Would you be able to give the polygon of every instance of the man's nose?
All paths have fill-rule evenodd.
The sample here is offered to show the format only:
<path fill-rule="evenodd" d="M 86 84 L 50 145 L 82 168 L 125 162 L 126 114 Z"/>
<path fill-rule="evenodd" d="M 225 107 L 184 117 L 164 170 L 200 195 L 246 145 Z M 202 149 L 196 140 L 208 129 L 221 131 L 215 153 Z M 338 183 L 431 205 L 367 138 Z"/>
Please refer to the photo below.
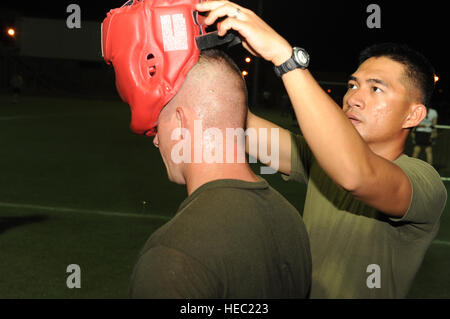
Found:
<path fill-rule="evenodd" d="M 158 134 L 156 134 L 153 140 L 153 143 L 156 148 L 159 148 L 159 143 Z"/>
<path fill-rule="evenodd" d="M 365 104 L 363 95 L 363 91 L 361 89 L 357 89 L 352 91 L 347 95 L 346 103 L 344 103 L 348 105 L 344 105 L 344 109 L 346 107 L 353 107 L 360 108 L 364 108 Z"/>

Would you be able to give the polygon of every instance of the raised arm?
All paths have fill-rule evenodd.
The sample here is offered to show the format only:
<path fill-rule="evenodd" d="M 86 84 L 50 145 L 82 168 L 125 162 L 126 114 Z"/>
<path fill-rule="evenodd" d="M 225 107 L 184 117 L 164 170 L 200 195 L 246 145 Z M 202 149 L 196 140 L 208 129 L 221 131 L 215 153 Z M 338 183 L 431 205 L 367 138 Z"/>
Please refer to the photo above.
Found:
<path fill-rule="evenodd" d="M 271 163 L 267 163 L 267 165 L 286 175 L 290 175 L 291 165 L 291 140 L 289 131 L 273 123 L 255 115 L 252 112 L 248 111 L 247 120 L 247 131 L 250 129 L 257 133 L 257 139 L 246 137 L 246 152 L 250 155 L 261 160 L 259 157 L 259 144 L 261 143 L 267 145 L 268 153 L 271 153 L 273 147 L 277 147 L 279 155 L 278 163 L 278 167 L 276 167 Z M 277 129 L 279 132 L 277 141 L 272 141 L 270 133 L 270 129 Z M 259 135 L 260 129 L 266 130 L 267 134 Z M 275 142 L 274 146 L 271 142 Z"/>
<path fill-rule="evenodd" d="M 390 160 L 377 155 L 368 146 L 346 116 L 342 110 L 320 87 L 308 70 L 296 69 L 283 75 L 282 79 L 290 98 L 303 134 L 317 161 L 331 179 L 348 191 L 355 197 L 390 216 L 401 217 L 406 213 L 411 199 L 412 189 L 407 175 L 396 165 Z M 198 11 L 210 11 L 205 23 L 212 24 L 220 17 L 228 17 L 218 24 L 219 35 L 224 35 L 230 29 L 238 31 L 243 38 L 243 44 L 250 51 L 277 65 L 282 64 L 292 56 L 292 46 L 253 12 L 233 3 L 226 1 L 207 1 L 197 5 Z"/>

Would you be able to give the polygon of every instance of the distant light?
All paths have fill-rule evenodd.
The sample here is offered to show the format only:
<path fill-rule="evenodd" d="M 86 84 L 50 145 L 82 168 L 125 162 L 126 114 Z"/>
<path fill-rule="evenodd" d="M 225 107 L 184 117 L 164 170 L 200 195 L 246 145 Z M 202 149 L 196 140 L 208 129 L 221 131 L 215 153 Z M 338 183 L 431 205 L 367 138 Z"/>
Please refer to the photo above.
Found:
<path fill-rule="evenodd" d="M 333 91 L 330 89 L 328 89 L 327 92 L 330 93 Z"/>
<path fill-rule="evenodd" d="M 248 75 L 248 72 L 244 70 L 243 72 L 242 70 L 242 74 L 244 77 Z"/>
<path fill-rule="evenodd" d="M 251 62 L 251 58 L 250 57 L 246 57 L 245 60 L 246 63 L 250 63 Z"/>
<path fill-rule="evenodd" d="M 10 37 L 14 37 L 16 33 L 15 29 L 13 28 L 9 28 L 7 29 L 7 33 Z"/>
<path fill-rule="evenodd" d="M 439 81 L 439 77 L 436 75 L 434 75 L 434 83 L 437 83 Z"/>

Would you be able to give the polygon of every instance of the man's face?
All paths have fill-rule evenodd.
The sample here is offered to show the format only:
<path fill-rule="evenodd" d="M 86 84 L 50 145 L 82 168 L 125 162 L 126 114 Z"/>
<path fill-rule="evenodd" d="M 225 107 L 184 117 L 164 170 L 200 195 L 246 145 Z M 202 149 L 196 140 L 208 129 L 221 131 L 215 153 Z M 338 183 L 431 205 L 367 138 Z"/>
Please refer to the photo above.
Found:
<path fill-rule="evenodd" d="M 406 80 L 404 73 L 404 66 L 400 63 L 385 57 L 370 58 L 363 63 L 350 78 L 348 82 L 348 90 L 343 99 L 343 110 L 363 139 L 368 143 L 381 143 L 392 140 L 403 132 L 402 126 L 406 118 L 413 99 L 411 95 L 412 89 L 407 90 Z"/>

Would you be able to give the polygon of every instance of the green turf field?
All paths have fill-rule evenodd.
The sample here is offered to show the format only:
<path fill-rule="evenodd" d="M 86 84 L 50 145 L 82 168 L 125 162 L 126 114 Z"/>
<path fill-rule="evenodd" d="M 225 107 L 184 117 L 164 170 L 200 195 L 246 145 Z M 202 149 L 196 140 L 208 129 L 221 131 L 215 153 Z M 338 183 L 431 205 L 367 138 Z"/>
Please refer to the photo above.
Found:
<path fill-rule="evenodd" d="M 168 181 L 162 161 L 150 138 L 133 135 L 129 129 L 129 109 L 124 103 L 112 101 L 32 97 L 23 97 L 20 104 L 12 105 L 9 96 L 0 96 L 0 298 L 126 298 L 128 294 L 128 283 L 137 254 L 150 234 L 170 218 L 186 195 L 185 188 Z M 441 223 L 440 234 L 429 250 L 410 294 L 411 298 L 450 298 L 450 218 L 448 204 Z M 279 174 L 263 176 L 302 212 L 305 190 L 303 185 L 283 182 Z M 75 263 L 81 267 L 81 288 L 68 289 L 66 267 Z M 297 129 L 289 118 L 265 111 L 252 110 L 292 130 Z"/>

